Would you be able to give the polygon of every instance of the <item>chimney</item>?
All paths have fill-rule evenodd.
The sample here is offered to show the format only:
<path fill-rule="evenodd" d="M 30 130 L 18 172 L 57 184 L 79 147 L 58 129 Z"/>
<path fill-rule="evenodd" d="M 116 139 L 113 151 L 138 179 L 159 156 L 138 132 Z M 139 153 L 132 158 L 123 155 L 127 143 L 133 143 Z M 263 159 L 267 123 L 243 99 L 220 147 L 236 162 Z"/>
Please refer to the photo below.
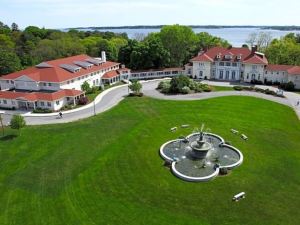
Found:
<path fill-rule="evenodd" d="M 101 51 L 101 58 L 103 62 L 106 62 L 106 52 L 105 51 Z"/>
<path fill-rule="evenodd" d="M 202 55 L 205 51 L 199 51 L 198 54 L 198 56 Z"/>
<path fill-rule="evenodd" d="M 125 67 L 125 65 L 123 64 L 121 64 L 121 68 L 124 69 Z"/>
<path fill-rule="evenodd" d="M 253 45 L 255 46 L 252 46 L 251 52 L 254 53 L 256 52 L 258 48 L 257 45 Z"/>

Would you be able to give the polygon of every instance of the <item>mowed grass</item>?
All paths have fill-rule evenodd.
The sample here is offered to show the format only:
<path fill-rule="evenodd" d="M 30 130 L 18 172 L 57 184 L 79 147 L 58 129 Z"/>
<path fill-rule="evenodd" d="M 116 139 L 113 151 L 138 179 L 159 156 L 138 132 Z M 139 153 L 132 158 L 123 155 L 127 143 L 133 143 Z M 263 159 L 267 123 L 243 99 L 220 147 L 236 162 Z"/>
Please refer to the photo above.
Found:
<path fill-rule="evenodd" d="M 221 86 L 209 86 L 213 89 L 211 90 L 216 92 L 220 91 L 234 91 L 233 87 Z"/>
<path fill-rule="evenodd" d="M 111 110 L 92 118 L 68 124 L 26 127 L 17 138 L 0 142 L 0 224 L 41 225 L 47 224 L 51 225 L 144 224 L 181 224 L 212 224 L 299 224 L 300 192 L 300 124 L 294 112 L 288 107 L 264 100 L 250 97 L 224 97 L 200 101 L 166 101 L 147 98 L 127 98 Z M 173 176 L 167 167 L 163 167 L 163 160 L 159 157 L 158 148 L 166 141 L 191 133 L 194 127 L 199 127 L 201 123 L 229 141 L 243 152 L 245 159 L 243 164 L 228 175 L 206 183 L 193 183 L 185 182 Z M 232 195 L 245 190 L 247 198 L 237 203 L 231 202 Z M 242 141 L 240 137 L 231 133 L 231 127 L 249 136 L 249 142 Z M 170 133 L 169 128 L 190 123 L 190 129 L 180 129 L 175 133 Z M 7 133 L 14 132 L 7 129 Z"/>

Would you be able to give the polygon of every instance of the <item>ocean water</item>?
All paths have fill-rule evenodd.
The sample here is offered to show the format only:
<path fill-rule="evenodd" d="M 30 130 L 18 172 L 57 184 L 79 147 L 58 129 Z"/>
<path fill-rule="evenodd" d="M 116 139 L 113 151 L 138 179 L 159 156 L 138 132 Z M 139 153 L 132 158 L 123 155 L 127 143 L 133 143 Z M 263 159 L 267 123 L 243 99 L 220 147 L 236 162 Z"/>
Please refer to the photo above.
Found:
<path fill-rule="evenodd" d="M 259 32 L 265 32 L 270 33 L 273 38 L 279 38 L 289 33 L 300 33 L 300 31 L 291 31 L 269 30 L 265 30 L 257 28 L 228 28 L 212 29 L 208 29 L 197 28 L 193 29 L 195 33 L 203 32 L 207 32 L 211 34 L 212 35 L 220 37 L 228 41 L 235 47 L 241 47 L 246 41 L 250 34 L 254 32 L 258 33 Z M 127 33 L 129 38 L 133 38 L 138 34 L 142 34 L 146 35 L 153 32 L 158 32 L 161 30 L 159 29 L 102 29 L 98 31 L 109 31 L 117 33 Z M 88 29 L 80 29 L 83 30 L 90 30 Z"/>

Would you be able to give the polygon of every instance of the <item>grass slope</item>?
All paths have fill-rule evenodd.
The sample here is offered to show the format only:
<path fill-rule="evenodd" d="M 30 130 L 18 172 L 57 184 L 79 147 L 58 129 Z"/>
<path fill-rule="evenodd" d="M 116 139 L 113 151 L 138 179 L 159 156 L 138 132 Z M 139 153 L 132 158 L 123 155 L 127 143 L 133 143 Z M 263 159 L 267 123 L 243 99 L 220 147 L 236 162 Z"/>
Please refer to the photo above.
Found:
<path fill-rule="evenodd" d="M 300 124 L 294 112 L 288 107 L 264 100 L 248 97 L 224 97 L 200 101 L 189 101 L 185 102 L 156 100 L 148 98 L 129 98 L 121 102 L 118 106 L 107 112 L 92 118 L 69 124 L 26 127 L 20 136 L 12 140 L 0 141 L 0 224 L 48 225 L 139 224 L 205 224 L 298 224 L 300 219 L 298 212 L 300 205 Z M 163 165 L 163 161 L 158 154 L 158 147 L 168 140 L 191 133 L 194 127 L 199 127 L 202 122 L 214 132 L 222 136 L 243 151 L 245 159 L 243 164 L 226 177 L 219 177 L 208 183 L 188 183 L 176 178 Z M 247 193 L 246 199 L 236 203 L 231 203 L 231 196 L 243 190 Z M 233 127 L 249 136 L 249 141 L 245 142 L 229 131 Z M 192 125 L 190 129 L 179 129 L 176 134 L 169 132 L 170 127 L 188 123 Z"/>

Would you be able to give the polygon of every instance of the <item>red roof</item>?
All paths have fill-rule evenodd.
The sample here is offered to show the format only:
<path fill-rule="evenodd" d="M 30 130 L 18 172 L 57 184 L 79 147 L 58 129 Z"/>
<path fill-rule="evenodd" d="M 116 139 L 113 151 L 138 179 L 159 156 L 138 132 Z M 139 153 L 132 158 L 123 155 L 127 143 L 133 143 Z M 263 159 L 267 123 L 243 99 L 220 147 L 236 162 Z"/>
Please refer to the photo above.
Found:
<path fill-rule="evenodd" d="M 300 75 L 300 66 L 286 65 L 268 65 L 266 68 L 267 70 L 272 71 L 285 71 L 289 73 L 287 74 L 296 75 Z"/>
<path fill-rule="evenodd" d="M 237 48 L 233 47 L 229 48 L 217 47 L 213 47 L 206 51 L 201 53 L 197 56 L 191 59 L 191 61 L 205 61 L 212 62 L 215 60 L 227 61 L 238 62 L 240 61 L 245 63 L 258 64 L 267 64 L 268 62 L 265 56 L 264 55 L 259 53 L 253 52 L 247 48 Z M 226 58 L 227 55 L 232 57 Z M 221 58 L 217 58 L 218 55 Z"/>
<path fill-rule="evenodd" d="M 103 79 L 107 79 L 119 76 L 119 73 L 115 70 L 111 70 L 113 71 L 106 72 L 102 77 Z"/>
<path fill-rule="evenodd" d="M 266 65 L 268 64 L 268 60 L 267 59 L 264 55 L 254 53 L 252 54 L 243 61 L 243 63 L 256 64 L 262 64 Z"/>
<path fill-rule="evenodd" d="M 0 91 L 0 98 L 3 99 L 23 99 L 29 101 L 35 101 L 40 100 L 53 101 L 66 97 L 75 97 L 80 95 L 84 93 L 82 91 L 66 89 L 63 89 L 56 92 L 51 93 L 39 92 L 25 92 L 5 91 Z"/>
<path fill-rule="evenodd" d="M 214 60 L 205 53 L 201 54 L 191 59 L 191 61 L 204 61 L 213 62 Z"/>
<path fill-rule="evenodd" d="M 114 66 L 118 66 L 119 63 L 107 61 L 101 65 L 94 65 L 90 68 L 84 69 L 86 68 L 81 67 L 80 71 L 74 73 L 64 69 L 59 66 L 62 64 L 68 64 L 79 67 L 73 63 L 76 61 L 81 61 L 86 62 L 87 59 L 94 59 L 87 55 L 83 54 L 79 55 L 60 59 L 44 62 L 44 64 L 47 64 L 52 67 L 44 68 L 30 67 L 30 68 L 9 74 L 1 77 L 1 79 L 7 79 L 11 80 L 15 79 L 24 75 L 35 81 L 54 82 L 61 82 L 73 79 L 83 75 L 104 69 L 110 68 Z"/>

